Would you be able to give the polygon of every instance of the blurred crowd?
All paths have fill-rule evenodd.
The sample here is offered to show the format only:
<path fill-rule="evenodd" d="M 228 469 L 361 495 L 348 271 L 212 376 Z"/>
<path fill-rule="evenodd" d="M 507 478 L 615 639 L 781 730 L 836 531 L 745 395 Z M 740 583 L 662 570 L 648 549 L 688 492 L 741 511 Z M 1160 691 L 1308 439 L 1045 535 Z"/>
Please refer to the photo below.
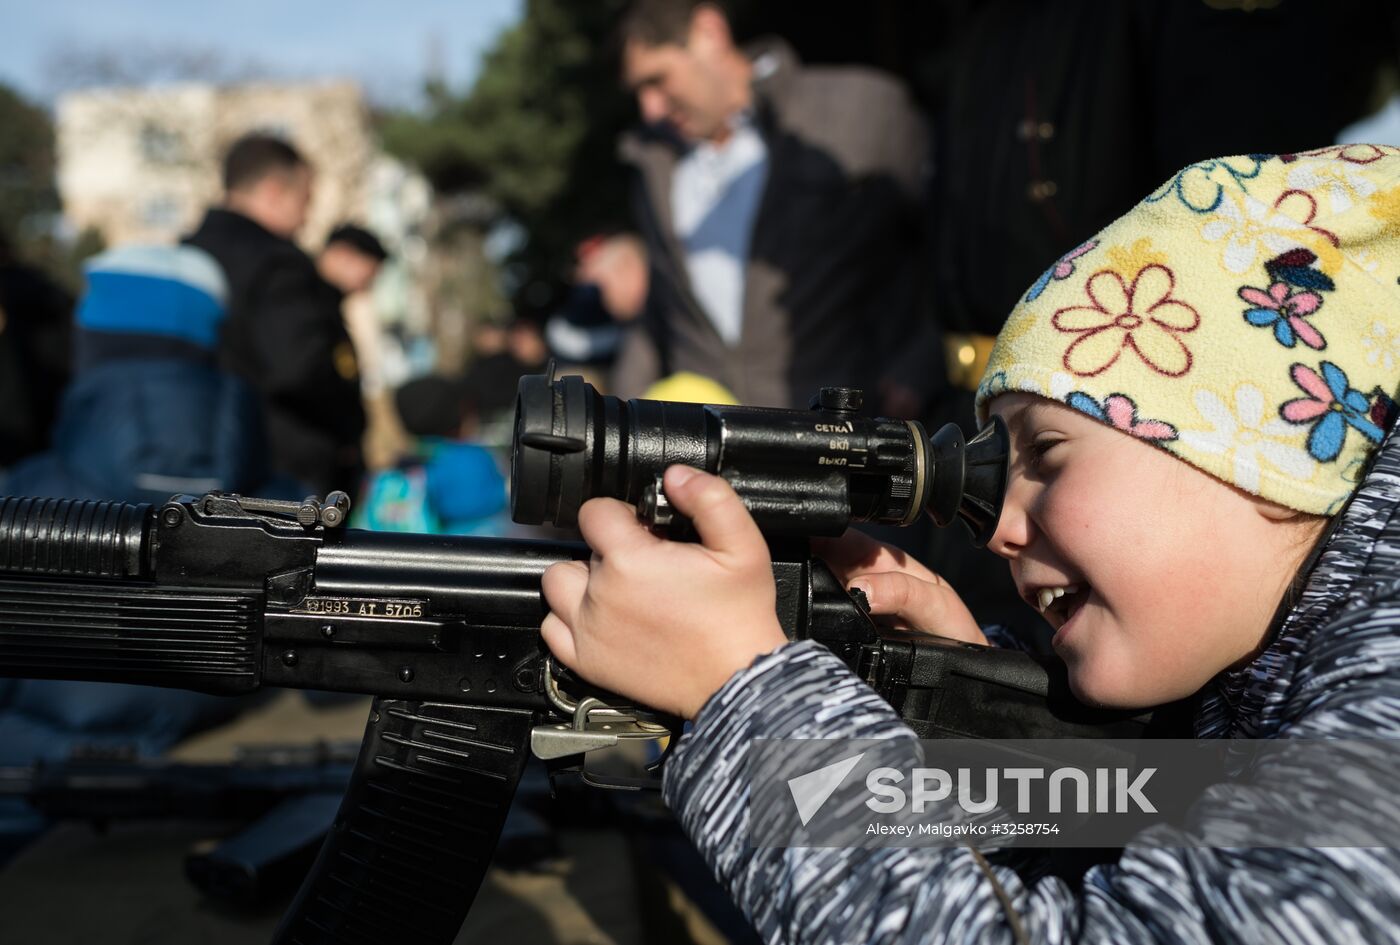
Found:
<path fill-rule="evenodd" d="M 509 531 L 506 459 L 517 380 L 551 360 L 619 396 L 802 408 L 823 385 L 862 388 L 869 412 L 932 423 L 972 423 L 971 397 L 1006 313 L 1049 265 L 1130 207 L 1131 201 L 1188 163 L 1232 153 L 1296 151 L 1331 143 L 1372 104 L 1373 80 L 1397 59 L 1393 14 L 1373 34 L 1338 43 L 1329 31 L 1363 6 L 1342 0 L 1320 25 L 1304 5 L 1205 3 L 992 2 L 955 5 L 936 96 L 867 65 L 808 65 L 779 37 L 739 38 L 722 4 L 680 0 L 636 0 L 617 25 L 618 78 L 637 104 L 638 124 L 618 145 L 632 182 L 632 228 L 578 234 L 570 290 L 553 312 L 476 326 L 466 369 L 411 379 L 391 395 L 406 446 L 391 464 L 366 469 L 359 358 L 342 316 L 346 299 L 369 288 L 390 253 L 372 231 L 347 220 L 311 255 L 297 243 L 317 177 L 291 137 L 248 134 L 226 150 L 222 199 L 178 245 L 116 246 L 86 261 L 84 288 L 75 300 L 0 242 L 0 494 L 160 502 L 172 494 L 220 490 L 287 499 L 342 489 L 353 496 L 354 524 L 368 528 L 492 535 Z M 911 529 L 898 538 L 951 580 L 983 621 L 1025 620 L 1003 571 L 949 536 Z M 162 734 L 198 724 L 194 709 Z"/>
<path fill-rule="evenodd" d="M 347 221 L 310 256 L 299 243 L 317 174 L 291 137 L 249 134 L 228 148 L 222 167 L 223 200 L 177 245 L 117 246 L 87 261 L 85 286 L 75 301 L 0 241 L 0 470 L 7 493 L 146 501 L 213 490 L 296 497 L 342 489 L 353 497 L 358 525 L 499 535 L 508 528 L 505 466 L 517 378 L 553 360 L 618 396 L 801 407 L 824 385 L 862 388 L 869 411 L 928 423 L 971 423 L 970 395 L 1007 311 L 1050 262 L 1123 212 L 1134 198 L 1187 163 L 1229 153 L 1298 150 L 1331 142 L 1373 103 L 1397 57 L 1393 15 L 1372 35 L 1333 43 L 1334 17 L 1318 25 L 1301 4 L 1149 3 L 1102 5 L 1084 2 L 947 4 L 935 86 L 861 65 L 809 65 L 779 36 L 738 37 L 725 5 L 689 0 L 637 0 L 616 23 L 616 70 L 639 119 L 617 146 L 631 179 L 631 228 L 578 234 L 570 289 L 552 313 L 524 309 L 509 323 L 473 321 L 471 358 L 445 375 L 417 378 L 392 394 L 397 457 L 368 470 L 358 352 L 342 317 L 345 299 L 368 290 L 389 253 L 373 232 Z M 986 620 L 1002 619 L 1015 595 L 962 543 L 918 529 L 890 537 L 931 557 Z M 1309 78 L 1273 95 L 1214 88 L 1217 62 L 1238 61 L 1239 50 L 1309 47 Z"/>

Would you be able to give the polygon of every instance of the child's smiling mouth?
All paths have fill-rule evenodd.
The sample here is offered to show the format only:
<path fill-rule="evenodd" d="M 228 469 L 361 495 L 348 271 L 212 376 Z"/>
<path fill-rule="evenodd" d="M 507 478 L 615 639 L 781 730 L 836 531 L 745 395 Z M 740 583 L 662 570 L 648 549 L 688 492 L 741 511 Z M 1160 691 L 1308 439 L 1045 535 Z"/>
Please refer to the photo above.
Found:
<path fill-rule="evenodd" d="M 1070 584 L 1042 587 L 1027 594 L 1036 608 L 1057 632 L 1073 620 L 1092 590 L 1087 584 L 1080 582 Z"/>
<path fill-rule="evenodd" d="M 1055 606 L 1056 602 L 1069 595 L 1076 593 L 1079 589 L 1077 584 L 1040 588 L 1036 595 L 1038 608 L 1043 615 L 1049 608 Z"/>

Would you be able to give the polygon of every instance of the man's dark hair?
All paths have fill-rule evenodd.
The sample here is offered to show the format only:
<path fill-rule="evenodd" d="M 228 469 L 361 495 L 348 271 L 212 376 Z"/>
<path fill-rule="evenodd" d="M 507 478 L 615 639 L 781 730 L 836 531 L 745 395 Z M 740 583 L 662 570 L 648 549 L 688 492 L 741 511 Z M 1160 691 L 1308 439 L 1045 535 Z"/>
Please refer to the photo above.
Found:
<path fill-rule="evenodd" d="M 474 399 L 468 384 L 438 375 L 430 375 L 407 382 L 395 392 L 395 404 L 404 429 L 414 436 L 457 437 L 466 416 L 475 411 Z"/>
<path fill-rule="evenodd" d="M 688 37 L 690 21 L 696 8 L 707 2 L 713 6 L 724 8 L 711 0 L 637 0 L 628 7 L 619 24 L 618 37 L 621 42 L 634 41 L 646 46 L 659 46 L 667 44 L 685 45 Z"/>
<path fill-rule="evenodd" d="M 345 244 L 364 255 L 381 262 L 388 258 L 389 254 L 378 238 L 368 230 L 352 224 L 341 224 L 332 230 L 326 241 L 327 247 L 339 242 Z"/>
<path fill-rule="evenodd" d="M 254 133 L 238 139 L 229 149 L 224 159 L 223 180 L 225 191 L 232 191 L 252 186 L 272 172 L 288 172 L 310 165 L 295 147 L 281 138 L 266 134 Z"/>

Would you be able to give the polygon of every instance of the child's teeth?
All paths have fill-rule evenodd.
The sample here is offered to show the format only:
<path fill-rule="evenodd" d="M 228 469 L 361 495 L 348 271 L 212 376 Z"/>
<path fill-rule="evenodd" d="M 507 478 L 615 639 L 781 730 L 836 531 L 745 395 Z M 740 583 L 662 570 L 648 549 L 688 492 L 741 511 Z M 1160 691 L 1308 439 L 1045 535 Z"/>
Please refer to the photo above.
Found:
<path fill-rule="evenodd" d="M 1077 585 L 1070 585 L 1066 586 L 1051 588 L 1043 588 L 1038 591 L 1039 610 L 1043 613 L 1050 604 L 1057 599 L 1067 594 L 1077 593 L 1078 589 Z"/>

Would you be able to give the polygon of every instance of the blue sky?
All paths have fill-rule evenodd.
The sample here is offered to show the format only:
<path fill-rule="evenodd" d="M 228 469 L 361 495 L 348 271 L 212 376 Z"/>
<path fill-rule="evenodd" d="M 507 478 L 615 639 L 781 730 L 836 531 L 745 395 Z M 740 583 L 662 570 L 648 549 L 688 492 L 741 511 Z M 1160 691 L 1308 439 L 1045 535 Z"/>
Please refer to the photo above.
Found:
<path fill-rule="evenodd" d="M 360 81 L 376 104 L 415 104 L 430 60 L 435 57 L 448 84 L 463 89 L 474 79 L 480 58 L 502 29 L 519 20 L 525 0 L 238 0 L 218 3 L 205 0 L 27 0 L 0 0 L 0 81 L 15 87 L 28 97 L 50 105 L 54 94 L 74 85 L 96 53 L 114 53 L 126 61 L 143 61 L 158 70 L 174 50 L 200 57 L 207 53 L 221 64 L 216 71 L 237 76 L 277 78 L 349 77 Z"/>

